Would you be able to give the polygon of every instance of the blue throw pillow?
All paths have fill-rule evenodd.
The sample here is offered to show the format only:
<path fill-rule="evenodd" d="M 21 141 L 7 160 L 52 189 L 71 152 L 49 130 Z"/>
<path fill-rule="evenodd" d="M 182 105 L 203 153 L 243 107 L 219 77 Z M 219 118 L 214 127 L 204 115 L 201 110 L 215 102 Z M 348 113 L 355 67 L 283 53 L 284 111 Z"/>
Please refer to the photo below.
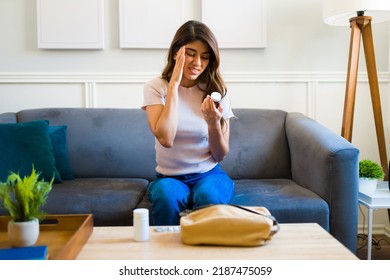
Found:
<path fill-rule="evenodd" d="M 0 124 L 0 181 L 5 182 L 10 172 L 19 173 L 22 178 L 31 174 L 33 164 L 36 171 L 41 173 L 40 178 L 50 182 L 53 176 L 56 183 L 63 182 L 58 171 L 55 166 L 55 161 L 52 144 L 49 135 L 49 122 L 44 120 L 40 121 L 36 121 L 21 123 L 14 123 Z"/>
<path fill-rule="evenodd" d="M 70 180 L 74 179 L 74 178 L 68 159 L 67 134 L 66 136 L 67 130 L 67 126 L 63 125 L 64 126 L 49 126 L 49 134 L 53 148 L 53 154 L 55 158 L 55 165 L 60 174 L 62 180 Z"/>

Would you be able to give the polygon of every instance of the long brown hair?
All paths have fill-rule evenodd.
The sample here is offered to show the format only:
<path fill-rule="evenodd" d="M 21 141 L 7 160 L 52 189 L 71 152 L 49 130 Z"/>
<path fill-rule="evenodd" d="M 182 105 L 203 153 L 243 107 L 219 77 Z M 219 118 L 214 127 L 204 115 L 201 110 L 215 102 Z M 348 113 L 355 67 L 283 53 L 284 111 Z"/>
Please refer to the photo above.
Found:
<path fill-rule="evenodd" d="M 215 91 L 219 92 L 222 96 L 226 96 L 226 87 L 219 70 L 220 62 L 220 58 L 217 40 L 211 30 L 206 25 L 201 22 L 193 20 L 190 20 L 183 24 L 176 32 L 169 49 L 167 57 L 167 64 L 162 73 L 162 77 L 169 82 L 171 78 L 175 64 L 175 55 L 181 47 L 196 40 L 200 40 L 209 46 L 210 50 L 210 56 L 209 63 L 207 67 L 198 79 L 198 85 L 205 85 L 201 88 L 204 92 L 204 98 L 208 95 Z"/>

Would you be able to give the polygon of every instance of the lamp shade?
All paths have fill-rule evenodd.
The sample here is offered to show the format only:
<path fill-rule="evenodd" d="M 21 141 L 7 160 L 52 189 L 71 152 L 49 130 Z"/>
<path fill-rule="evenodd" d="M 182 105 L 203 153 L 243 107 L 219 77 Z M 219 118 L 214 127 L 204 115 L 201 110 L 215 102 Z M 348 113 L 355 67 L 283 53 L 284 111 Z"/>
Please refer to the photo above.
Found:
<path fill-rule="evenodd" d="M 323 0 L 323 19 L 326 24 L 340 26 L 349 26 L 349 19 L 357 16 L 357 11 L 364 11 L 364 15 L 372 17 L 372 23 L 377 23 L 386 21 L 390 19 L 390 0 Z"/>

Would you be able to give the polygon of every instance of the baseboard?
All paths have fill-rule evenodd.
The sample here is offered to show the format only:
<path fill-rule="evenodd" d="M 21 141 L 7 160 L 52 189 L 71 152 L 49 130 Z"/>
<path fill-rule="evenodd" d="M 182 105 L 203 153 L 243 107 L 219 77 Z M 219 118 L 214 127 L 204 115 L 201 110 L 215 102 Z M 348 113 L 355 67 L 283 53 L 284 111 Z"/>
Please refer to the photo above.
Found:
<path fill-rule="evenodd" d="M 375 234 L 385 234 L 385 235 L 390 237 L 390 227 L 386 227 L 385 224 L 374 224 L 372 227 L 372 233 Z M 368 233 L 368 229 L 367 225 L 364 225 L 364 227 L 362 224 L 358 225 L 358 233 L 361 234 L 366 234 Z M 364 228 L 364 232 L 363 230 Z"/>
<path fill-rule="evenodd" d="M 390 238 L 390 226 L 386 227 L 384 229 L 384 234 L 388 237 Z"/>

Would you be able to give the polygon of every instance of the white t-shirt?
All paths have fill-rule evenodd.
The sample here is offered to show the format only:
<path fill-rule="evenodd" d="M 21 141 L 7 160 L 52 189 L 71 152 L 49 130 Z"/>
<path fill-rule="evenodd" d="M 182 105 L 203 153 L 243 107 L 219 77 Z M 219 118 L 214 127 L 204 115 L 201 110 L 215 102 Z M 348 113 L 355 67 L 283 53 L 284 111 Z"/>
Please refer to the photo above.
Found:
<path fill-rule="evenodd" d="M 209 149 L 208 134 L 208 127 L 201 111 L 201 104 L 203 101 L 203 93 L 198 86 L 187 88 L 179 86 L 179 97 L 178 126 L 176 136 L 173 143 L 173 147 L 169 148 L 165 148 L 155 139 L 156 159 L 157 163 L 156 172 L 169 176 L 197 173 L 203 173 L 212 169 L 217 163 L 212 156 Z M 167 93 L 168 83 L 165 79 L 159 78 L 154 78 L 145 84 L 144 89 L 144 102 L 142 107 L 145 111 L 146 106 L 160 104 L 165 105 L 165 101 Z M 230 104 L 230 100 L 227 94 L 221 101 L 223 108 L 222 116 L 225 120 L 234 117 Z"/>

